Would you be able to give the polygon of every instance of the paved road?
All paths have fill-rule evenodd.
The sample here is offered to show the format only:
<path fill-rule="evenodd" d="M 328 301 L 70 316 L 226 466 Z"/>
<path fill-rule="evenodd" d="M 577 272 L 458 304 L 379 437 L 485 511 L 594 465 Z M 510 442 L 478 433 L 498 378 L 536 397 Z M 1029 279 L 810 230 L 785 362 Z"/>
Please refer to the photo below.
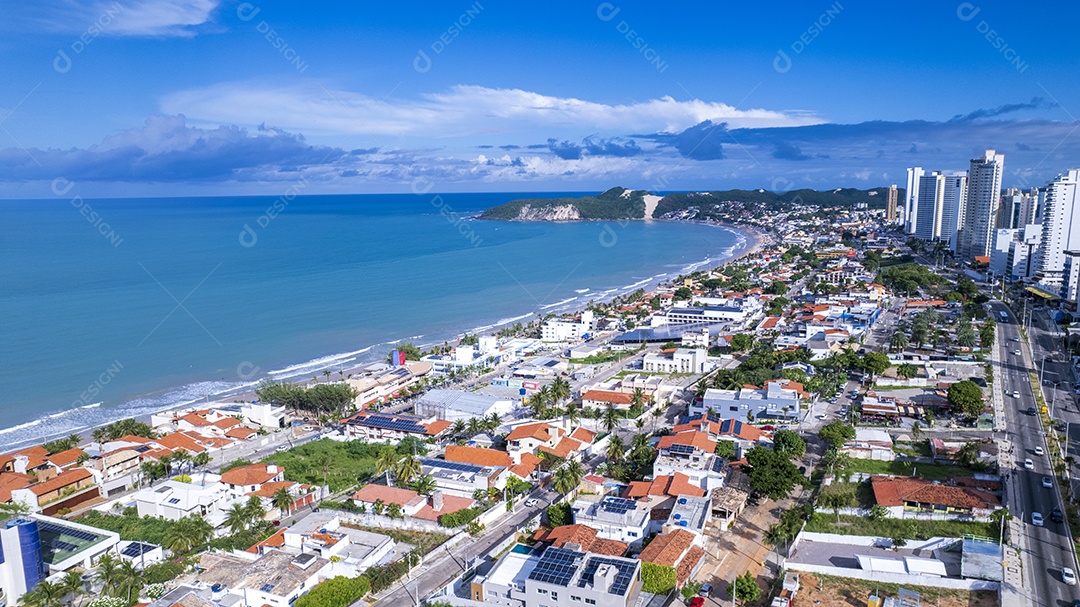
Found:
<path fill-rule="evenodd" d="M 992 302 L 991 309 L 998 323 L 1000 368 L 1005 392 L 1005 409 L 1016 468 L 1010 472 L 1007 502 L 1011 513 L 1022 520 L 1025 589 L 1032 604 L 1047 607 L 1065 607 L 1080 595 L 1076 587 L 1065 586 L 1061 578 L 1062 566 L 1073 566 L 1075 560 L 1066 525 L 1049 520 L 1051 509 L 1063 507 L 1056 482 L 1052 488 L 1042 486 L 1042 478 L 1054 475 L 1047 455 L 1039 456 L 1034 453 L 1037 446 L 1047 451 L 1044 431 L 1038 417 L 1026 413 L 1029 407 L 1036 406 L 1028 371 L 1032 366 L 1030 357 L 1019 341 L 1020 333 L 1015 315 L 1002 302 Z M 1032 512 L 1042 513 L 1046 525 L 1040 528 L 1032 524 Z M 1025 470 L 1024 459 L 1032 459 L 1034 470 Z M 1009 320 L 1001 321 L 999 311 L 1006 311 Z M 1011 396 L 1015 392 L 1020 393 L 1018 398 Z M 1019 349 L 1022 355 L 1013 354 Z"/>
<path fill-rule="evenodd" d="M 401 607 L 416 605 L 465 570 L 464 563 L 483 556 L 497 544 L 516 532 L 526 521 L 548 506 L 557 497 L 557 493 L 548 489 L 537 489 L 529 497 L 538 499 L 538 504 L 530 508 L 524 507 L 523 502 L 507 517 L 502 518 L 498 523 L 478 537 L 468 539 L 451 549 L 448 554 L 444 553 L 419 567 L 409 579 L 400 580 L 391 591 L 378 597 L 376 601 L 378 605 Z"/>

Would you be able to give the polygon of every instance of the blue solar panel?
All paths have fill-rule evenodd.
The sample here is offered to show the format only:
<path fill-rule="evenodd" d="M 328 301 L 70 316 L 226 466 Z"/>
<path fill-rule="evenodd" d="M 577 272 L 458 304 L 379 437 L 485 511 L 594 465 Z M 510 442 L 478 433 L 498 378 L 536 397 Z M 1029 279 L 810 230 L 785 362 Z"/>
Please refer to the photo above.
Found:
<path fill-rule="evenodd" d="M 416 420 L 399 416 L 379 415 L 367 415 L 354 417 L 354 423 L 379 428 L 395 430 L 410 433 L 418 433 L 422 434 L 426 432 L 426 428 Z"/>
<path fill-rule="evenodd" d="M 695 450 L 691 445 L 673 444 L 668 449 L 669 453 L 679 455 L 692 455 Z"/>
<path fill-rule="evenodd" d="M 154 550 L 156 546 L 139 542 L 133 542 L 125 547 L 121 554 L 133 558 L 139 557 Z"/>
<path fill-rule="evenodd" d="M 565 587 L 567 587 L 584 560 L 584 554 L 574 551 L 556 548 L 547 548 L 536 566 L 530 574 L 528 579 Z"/>
<path fill-rule="evenodd" d="M 587 561 L 583 572 L 577 584 L 579 588 L 584 588 L 594 583 L 595 573 L 601 565 L 610 565 L 616 568 L 618 572 L 608 592 L 620 596 L 624 596 L 634 580 L 634 575 L 637 568 L 637 561 L 626 559 L 620 559 L 600 557 L 591 557 Z"/>
<path fill-rule="evenodd" d="M 602 510 L 616 514 L 623 514 L 636 508 L 636 502 L 624 498 L 608 497 L 600 502 L 600 507 Z"/>
<path fill-rule="evenodd" d="M 454 462 L 431 458 L 421 458 L 420 460 L 422 465 L 447 469 L 458 471 L 474 473 L 482 471 L 484 467 L 466 463 Z"/>

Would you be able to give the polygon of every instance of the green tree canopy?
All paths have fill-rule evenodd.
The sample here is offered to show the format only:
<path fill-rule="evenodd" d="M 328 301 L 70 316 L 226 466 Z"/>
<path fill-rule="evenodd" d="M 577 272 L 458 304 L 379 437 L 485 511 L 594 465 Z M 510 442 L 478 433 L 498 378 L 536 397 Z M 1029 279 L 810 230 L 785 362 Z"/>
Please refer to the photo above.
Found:
<path fill-rule="evenodd" d="M 818 436 L 831 448 L 836 449 L 855 437 L 855 428 L 839 420 L 834 420 L 820 429 Z"/>
<path fill-rule="evenodd" d="M 969 417 L 976 417 L 983 411 L 984 405 L 982 389 L 974 382 L 970 380 L 953 383 L 949 388 L 947 394 L 947 400 L 954 411 L 958 411 Z"/>

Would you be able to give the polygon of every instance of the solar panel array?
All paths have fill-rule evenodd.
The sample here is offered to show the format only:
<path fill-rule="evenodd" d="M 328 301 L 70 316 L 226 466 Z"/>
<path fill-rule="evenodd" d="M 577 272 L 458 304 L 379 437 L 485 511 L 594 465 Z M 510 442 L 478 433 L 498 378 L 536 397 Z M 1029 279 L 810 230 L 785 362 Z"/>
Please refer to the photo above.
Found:
<path fill-rule="evenodd" d="M 124 548 L 121 554 L 128 557 L 135 558 L 139 557 L 154 550 L 156 546 L 149 544 L 138 542 L 132 542 Z"/>
<path fill-rule="evenodd" d="M 61 551 L 74 551 L 78 549 L 77 545 L 64 541 L 57 539 L 54 539 L 46 541 L 46 545 L 56 550 Z"/>
<path fill-rule="evenodd" d="M 620 515 L 636 508 L 636 502 L 628 499 L 613 497 L 608 497 L 600 502 L 600 508 L 604 511 Z"/>
<path fill-rule="evenodd" d="M 91 542 L 98 540 L 101 535 L 85 531 L 62 526 L 49 522 L 39 522 L 39 529 L 44 532 L 71 537 L 80 540 Z"/>
<path fill-rule="evenodd" d="M 429 466 L 459 471 L 473 473 L 483 471 L 483 467 L 471 464 L 428 458 L 421 458 L 421 465 Z"/>
<path fill-rule="evenodd" d="M 543 554 L 533 571 L 529 574 L 528 579 L 552 584 L 564 587 L 568 586 L 581 564 L 585 555 L 579 552 L 559 548 L 549 547 Z"/>
<path fill-rule="evenodd" d="M 357 418 L 355 422 L 373 427 L 394 430 L 411 433 L 425 433 L 427 428 L 413 420 L 403 418 L 384 415 L 368 415 L 367 417 Z"/>
<path fill-rule="evenodd" d="M 691 455 L 694 453 L 694 449 L 692 445 L 676 444 L 672 444 L 668 449 L 669 453 L 679 455 Z"/>
<path fill-rule="evenodd" d="M 603 563 L 617 568 L 618 572 L 608 592 L 619 596 L 624 596 L 634 580 L 634 576 L 637 566 L 637 561 L 600 557 L 590 557 L 586 563 L 584 570 L 578 582 L 578 587 L 583 588 L 593 584 L 596 571 Z"/>

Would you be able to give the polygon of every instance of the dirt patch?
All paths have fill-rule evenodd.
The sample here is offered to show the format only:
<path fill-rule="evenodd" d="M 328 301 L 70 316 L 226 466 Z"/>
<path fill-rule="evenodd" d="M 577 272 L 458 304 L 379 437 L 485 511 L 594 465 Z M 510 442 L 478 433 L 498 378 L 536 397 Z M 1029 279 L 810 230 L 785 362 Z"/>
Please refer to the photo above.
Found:
<path fill-rule="evenodd" d="M 866 607 L 868 597 L 877 591 L 882 598 L 897 595 L 898 584 L 879 583 L 862 580 L 800 573 L 800 589 L 795 599 L 793 607 Z M 998 597 L 995 591 L 967 591 L 903 585 L 905 589 L 921 593 L 921 604 L 925 607 L 998 607 Z"/>

